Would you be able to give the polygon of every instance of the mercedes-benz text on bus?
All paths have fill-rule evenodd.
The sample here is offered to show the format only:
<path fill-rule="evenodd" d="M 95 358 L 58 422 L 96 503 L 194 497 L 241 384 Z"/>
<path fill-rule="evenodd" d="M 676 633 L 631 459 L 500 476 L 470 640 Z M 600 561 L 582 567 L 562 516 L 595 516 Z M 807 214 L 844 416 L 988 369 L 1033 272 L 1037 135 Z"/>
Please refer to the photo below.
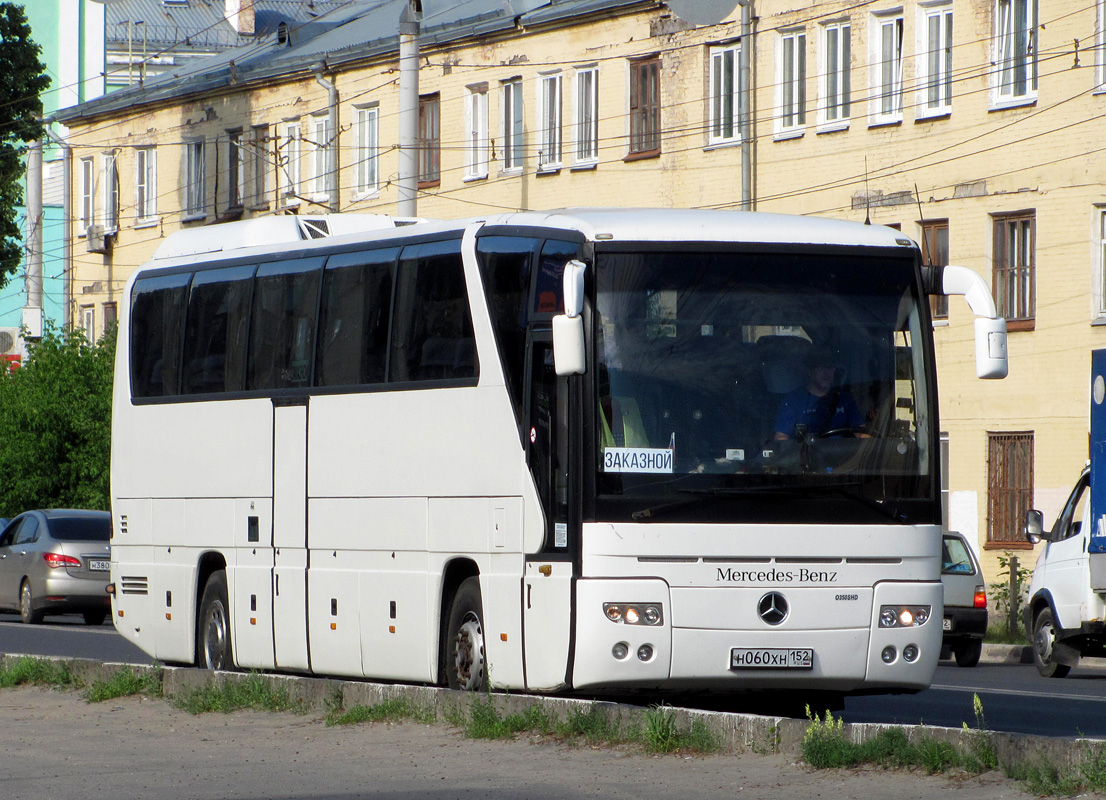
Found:
<path fill-rule="evenodd" d="M 927 293 L 965 294 L 976 313 L 977 375 L 1001 378 L 1006 372 L 1005 330 L 983 281 L 964 268 L 924 268 L 916 244 L 889 228 L 818 219 L 732 212 L 610 209 L 515 213 L 453 223 L 340 214 L 315 220 L 276 216 L 171 235 L 126 285 L 115 373 L 112 453 L 114 622 L 125 637 L 164 662 L 523 690 L 607 692 L 798 687 L 836 692 L 917 690 L 930 684 L 941 646 L 940 475 L 934 355 Z"/>

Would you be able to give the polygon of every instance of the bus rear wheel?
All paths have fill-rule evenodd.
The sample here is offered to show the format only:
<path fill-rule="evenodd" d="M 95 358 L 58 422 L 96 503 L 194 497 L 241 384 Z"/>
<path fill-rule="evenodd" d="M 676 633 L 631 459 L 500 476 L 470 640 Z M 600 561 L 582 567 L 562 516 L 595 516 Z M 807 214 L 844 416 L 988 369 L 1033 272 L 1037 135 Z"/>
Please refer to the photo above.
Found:
<path fill-rule="evenodd" d="M 230 670 L 234 666 L 230 634 L 228 594 L 225 572 L 219 571 L 211 575 L 204 588 L 197 625 L 196 654 L 196 667 L 212 670 Z"/>
<path fill-rule="evenodd" d="M 487 669 L 485 654 L 482 605 L 478 577 L 470 577 L 461 583 L 452 603 L 447 628 L 445 665 L 448 688 L 467 691 L 483 690 L 487 688 Z"/>

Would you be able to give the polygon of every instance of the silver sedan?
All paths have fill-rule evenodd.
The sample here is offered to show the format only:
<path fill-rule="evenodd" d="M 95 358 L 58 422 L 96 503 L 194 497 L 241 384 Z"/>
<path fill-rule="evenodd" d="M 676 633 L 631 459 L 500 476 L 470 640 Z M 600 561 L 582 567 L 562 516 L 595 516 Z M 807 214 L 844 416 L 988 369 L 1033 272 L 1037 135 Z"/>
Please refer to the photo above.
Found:
<path fill-rule="evenodd" d="M 89 625 L 101 625 L 110 611 L 110 598 L 106 591 L 109 575 L 111 520 L 109 512 L 100 511 L 56 509 L 28 511 L 12 519 L 0 534 L 0 608 L 18 610 L 24 623 L 33 624 L 41 622 L 45 614 L 80 613 Z"/>

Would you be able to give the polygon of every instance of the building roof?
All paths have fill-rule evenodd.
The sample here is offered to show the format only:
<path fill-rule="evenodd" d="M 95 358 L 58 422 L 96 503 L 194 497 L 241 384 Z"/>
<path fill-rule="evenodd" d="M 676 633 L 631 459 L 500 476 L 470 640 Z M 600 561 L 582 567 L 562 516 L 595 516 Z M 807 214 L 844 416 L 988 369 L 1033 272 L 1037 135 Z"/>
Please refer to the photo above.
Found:
<path fill-rule="evenodd" d="M 399 20 L 409 0 L 257 0 L 255 7 L 257 30 L 264 31 L 245 44 L 229 48 L 209 57 L 188 61 L 144 83 L 59 111 L 56 118 L 67 124 L 136 106 L 174 100 L 248 82 L 259 81 L 306 71 L 323 61 L 329 69 L 361 59 L 398 52 Z M 655 0 L 423 0 L 419 36 L 421 45 L 436 45 L 513 30 L 520 26 L 545 24 L 627 7 L 656 5 Z M 188 9 L 175 5 L 170 9 L 159 0 L 124 0 L 107 8 L 118 12 L 108 20 L 122 20 L 125 9 L 150 9 L 167 12 L 176 19 L 182 10 L 187 12 L 190 25 L 208 21 L 203 35 L 224 36 L 223 28 L 233 33 L 229 23 L 213 21 L 213 13 L 222 10 L 223 0 L 188 0 Z"/>

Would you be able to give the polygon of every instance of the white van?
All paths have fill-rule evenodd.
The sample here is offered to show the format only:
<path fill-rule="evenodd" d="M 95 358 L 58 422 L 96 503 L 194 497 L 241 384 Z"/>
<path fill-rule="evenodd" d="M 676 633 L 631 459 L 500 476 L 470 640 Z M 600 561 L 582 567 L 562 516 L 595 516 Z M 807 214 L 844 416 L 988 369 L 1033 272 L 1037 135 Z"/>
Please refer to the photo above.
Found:
<path fill-rule="evenodd" d="M 1090 466 L 1084 469 L 1051 530 L 1044 531 L 1042 513 L 1034 509 L 1027 513 L 1026 538 L 1035 544 L 1043 540 L 1047 543 L 1036 562 L 1023 615 L 1026 632 L 1032 644 L 1035 663 L 1040 674 L 1046 677 L 1065 677 L 1081 657 L 1106 655 L 1106 604 L 1103 597 L 1103 589 L 1091 574 L 1091 560 L 1088 550 L 1091 535 Z"/>

